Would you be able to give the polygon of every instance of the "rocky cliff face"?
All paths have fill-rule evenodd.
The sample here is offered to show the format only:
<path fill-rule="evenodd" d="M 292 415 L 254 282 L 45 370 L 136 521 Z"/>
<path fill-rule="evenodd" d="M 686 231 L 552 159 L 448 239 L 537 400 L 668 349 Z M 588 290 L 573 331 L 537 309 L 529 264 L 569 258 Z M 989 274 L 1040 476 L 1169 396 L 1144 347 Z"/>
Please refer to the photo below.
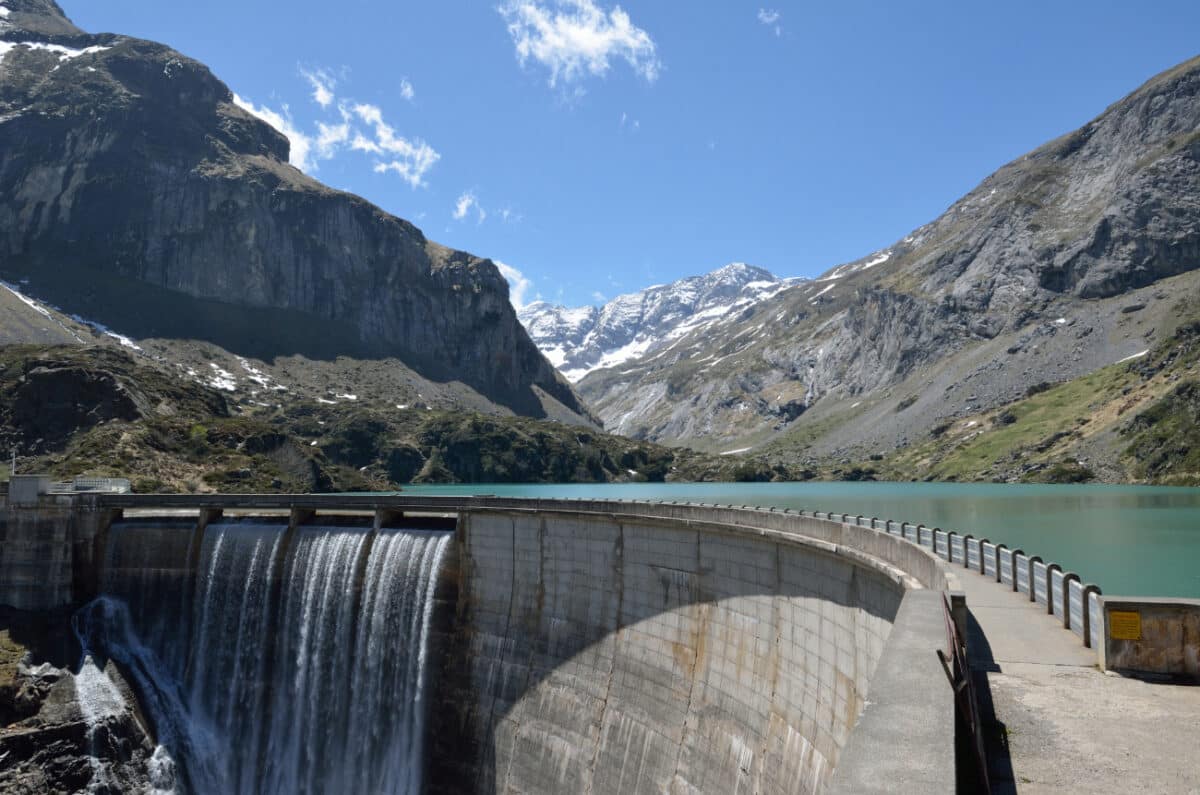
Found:
<path fill-rule="evenodd" d="M 653 286 L 638 292 L 619 296 L 601 307 L 567 308 L 538 301 L 525 307 L 518 314 L 534 341 L 554 364 L 572 381 L 577 381 L 594 370 L 616 366 L 624 362 L 656 352 L 689 332 L 734 320 L 750 307 L 776 294 L 787 286 L 804 280 L 778 278 L 766 270 L 742 263 L 732 263 L 702 276 L 691 277 L 668 284 Z"/>
<path fill-rule="evenodd" d="M 888 451 L 946 420 L 1016 399 L 1030 383 L 1064 381 L 1150 348 L 1174 327 L 1172 293 L 1193 288 L 1200 263 L 1200 57 L 1161 74 L 1081 128 L 1001 168 L 939 218 L 887 248 L 758 302 L 735 321 L 682 336 L 669 351 L 633 358 L 617 369 L 597 370 L 578 383 L 581 393 L 597 410 L 609 430 L 645 438 L 723 448 L 751 447 L 784 437 L 824 454 Z"/>
<path fill-rule="evenodd" d="M 586 413 L 573 392 L 531 343 L 510 306 L 506 283 L 491 261 L 444 248 L 426 239 L 420 230 L 357 197 L 329 189 L 288 165 L 288 141 L 234 104 L 231 91 L 201 64 L 159 44 L 120 36 L 84 34 L 72 25 L 51 0 L 4 0 L 9 13 L 0 23 L 0 268 L 11 277 L 28 279 L 30 293 L 133 336 L 209 339 L 237 353 L 265 358 L 293 354 L 329 359 L 339 355 L 398 358 L 425 377 L 443 382 L 460 381 L 486 398 L 521 413 L 544 417 L 548 400 L 578 415 Z"/>

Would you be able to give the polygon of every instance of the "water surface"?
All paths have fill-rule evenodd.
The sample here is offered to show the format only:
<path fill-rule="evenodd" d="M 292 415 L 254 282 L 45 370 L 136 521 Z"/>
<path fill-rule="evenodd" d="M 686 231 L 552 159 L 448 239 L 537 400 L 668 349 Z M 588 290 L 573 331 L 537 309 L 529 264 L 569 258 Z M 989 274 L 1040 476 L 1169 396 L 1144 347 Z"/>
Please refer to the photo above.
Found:
<path fill-rule="evenodd" d="M 1051 485 L 814 482 L 767 484 L 615 484 L 411 486 L 404 493 L 451 495 L 489 494 L 514 497 L 670 500 L 843 512 L 924 524 L 992 540 L 1057 563 L 1111 595 L 1144 595 L 1200 598 L 1200 489 L 1101 485 Z"/>

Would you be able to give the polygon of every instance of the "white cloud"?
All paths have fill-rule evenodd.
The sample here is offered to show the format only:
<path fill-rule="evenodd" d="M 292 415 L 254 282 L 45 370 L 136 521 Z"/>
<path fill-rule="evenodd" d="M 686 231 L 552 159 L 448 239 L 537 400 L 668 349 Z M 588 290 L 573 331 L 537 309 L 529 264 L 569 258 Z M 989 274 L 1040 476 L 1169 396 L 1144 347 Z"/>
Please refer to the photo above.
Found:
<path fill-rule="evenodd" d="M 588 75 L 604 76 L 610 68 L 610 59 L 623 58 L 637 74 L 649 82 L 656 80 L 661 67 L 655 43 L 646 31 L 633 25 L 628 14 L 618 6 L 607 12 L 590 0 L 507 0 L 497 9 L 507 22 L 519 62 L 524 66 L 531 58 L 550 70 L 550 86 L 578 81 Z"/>
<path fill-rule="evenodd" d="M 532 287 L 532 282 L 519 270 L 499 261 L 493 261 L 510 286 L 510 301 L 515 309 L 519 311 L 528 303 L 526 298 Z"/>
<path fill-rule="evenodd" d="M 758 21 L 765 26 L 772 27 L 776 36 L 782 36 L 782 29 L 779 23 L 783 15 L 778 10 L 770 9 L 760 8 L 757 14 Z"/>
<path fill-rule="evenodd" d="M 400 92 L 403 99 L 410 102 L 414 100 L 415 96 L 415 89 L 413 85 L 407 77 L 401 79 L 400 84 Z"/>
<path fill-rule="evenodd" d="M 591 296 L 594 302 L 598 304 L 604 304 L 606 301 L 606 296 L 602 293 L 598 291 L 594 291 Z"/>
<path fill-rule="evenodd" d="M 336 82 L 324 69 L 311 72 L 302 69 L 301 73 L 311 84 L 313 91 L 313 100 L 323 108 L 328 108 L 334 101 L 335 97 L 334 90 Z"/>
<path fill-rule="evenodd" d="M 329 159 L 336 155 L 337 151 L 349 141 L 351 133 L 350 124 L 344 119 L 341 124 L 329 125 L 321 122 L 317 123 L 318 133 L 315 144 L 317 155 L 320 159 Z"/>
<path fill-rule="evenodd" d="M 455 208 L 452 214 L 455 220 L 464 220 L 473 208 L 476 213 L 477 219 L 477 223 L 482 223 L 487 217 L 487 212 L 480 204 L 474 192 L 469 190 L 463 192 L 456 201 Z"/>
<path fill-rule="evenodd" d="M 305 133 L 295 123 L 286 104 L 280 112 L 264 106 L 259 107 L 237 95 L 233 95 L 235 104 L 264 121 L 286 136 L 291 143 L 290 162 L 302 171 L 316 172 L 319 161 L 331 159 L 345 148 L 376 156 L 374 171 L 378 173 L 395 172 L 414 188 L 425 185 L 425 176 L 440 159 L 440 154 L 424 141 L 400 136 L 384 119 L 382 110 L 377 106 L 366 104 L 352 104 L 338 100 L 334 90 L 336 83 L 327 70 L 300 71 L 313 87 L 313 101 L 328 112 L 336 104 L 337 121 L 316 121 L 314 133 Z M 411 99 L 411 86 L 406 79 L 402 83 L 402 94 Z M 356 125 L 358 121 L 371 127 L 366 134 Z"/>
<path fill-rule="evenodd" d="M 264 106 L 258 107 L 234 93 L 233 100 L 237 106 L 264 121 L 286 137 L 291 144 L 289 162 L 302 171 L 316 170 L 316 162 L 312 157 L 313 139 L 298 129 L 293 122 L 288 106 L 284 105 L 280 113 Z"/>
<path fill-rule="evenodd" d="M 410 139 L 396 135 L 395 130 L 383 120 L 381 108 L 367 104 L 353 105 L 353 112 L 361 121 L 373 127 L 374 139 L 369 138 L 357 131 L 351 142 L 351 149 L 376 155 L 381 158 L 376 163 L 374 169 L 378 174 L 393 170 L 414 188 L 424 185 L 424 176 L 440 159 L 440 154 L 420 139 Z"/>

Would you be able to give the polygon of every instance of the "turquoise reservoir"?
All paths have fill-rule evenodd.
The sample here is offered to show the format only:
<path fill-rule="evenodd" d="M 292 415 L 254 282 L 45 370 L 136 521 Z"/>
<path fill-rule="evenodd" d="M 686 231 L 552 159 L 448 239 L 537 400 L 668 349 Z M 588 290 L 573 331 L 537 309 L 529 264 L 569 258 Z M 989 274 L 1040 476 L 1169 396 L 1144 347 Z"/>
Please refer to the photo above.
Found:
<path fill-rule="evenodd" d="M 1167 596 L 1200 598 L 1200 489 L 1131 486 L 809 482 L 805 483 L 743 484 L 726 483 L 666 484 L 473 485 L 407 487 L 403 493 L 452 495 L 487 494 L 516 497 L 687 501 L 841 512 L 935 526 L 1018 548 L 1079 574 L 1084 582 L 1098 584 L 1107 595 Z"/>

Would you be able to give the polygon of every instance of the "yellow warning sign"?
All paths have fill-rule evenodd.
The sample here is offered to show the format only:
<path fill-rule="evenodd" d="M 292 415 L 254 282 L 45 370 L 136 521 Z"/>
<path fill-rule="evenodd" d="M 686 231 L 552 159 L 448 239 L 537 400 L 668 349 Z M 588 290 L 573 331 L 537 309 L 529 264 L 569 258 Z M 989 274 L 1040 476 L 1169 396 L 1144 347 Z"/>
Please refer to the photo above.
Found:
<path fill-rule="evenodd" d="M 1109 634 L 1112 639 L 1121 640 L 1141 640 L 1141 628 L 1140 613 L 1132 611 L 1110 611 L 1109 616 Z"/>

